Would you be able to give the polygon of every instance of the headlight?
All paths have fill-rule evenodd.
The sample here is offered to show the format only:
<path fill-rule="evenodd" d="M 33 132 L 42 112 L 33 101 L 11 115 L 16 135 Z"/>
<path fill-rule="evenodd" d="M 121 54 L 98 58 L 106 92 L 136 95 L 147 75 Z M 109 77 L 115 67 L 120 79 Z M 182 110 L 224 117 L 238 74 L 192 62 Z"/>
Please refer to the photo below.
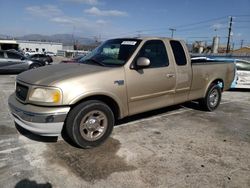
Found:
<path fill-rule="evenodd" d="M 42 88 L 36 88 L 32 90 L 30 95 L 29 98 L 30 101 L 38 102 L 51 103 L 57 103 L 57 104 L 61 102 L 62 98 L 62 94 L 60 89 L 52 88 L 44 88 L 40 87 Z"/>

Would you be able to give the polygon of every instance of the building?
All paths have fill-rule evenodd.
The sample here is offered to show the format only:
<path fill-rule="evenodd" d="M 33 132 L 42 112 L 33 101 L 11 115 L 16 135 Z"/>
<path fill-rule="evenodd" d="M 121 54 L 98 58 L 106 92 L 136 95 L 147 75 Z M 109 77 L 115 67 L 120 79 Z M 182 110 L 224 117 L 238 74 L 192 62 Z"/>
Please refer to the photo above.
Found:
<path fill-rule="evenodd" d="M 58 50 L 62 50 L 63 46 L 63 44 L 62 43 L 48 42 L 32 41 L 28 41 L 18 40 L 17 42 L 19 45 L 19 49 L 24 51 L 33 51 L 41 53 L 44 52 L 50 52 L 57 53 Z"/>
<path fill-rule="evenodd" d="M 250 53 L 250 47 L 242 47 L 242 48 L 234 50 L 232 53 L 235 55 L 248 55 L 249 57 Z"/>
<path fill-rule="evenodd" d="M 62 50 L 63 49 L 63 45 L 62 43 L 48 42 L 33 41 L 15 40 L 0 40 L 0 50 L 6 50 L 10 49 L 21 50 L 25 52 L 30 51 L 34 51 L 39 53 L 46 52 L 50 52 L 57 53 L 58 50 Z"/>
<path fill-rule="evenodd" d="M 3 50 L 14 49 L 18 50 L 18 46 L 19 46 L 16 40 L 0 40 L 0 50 Z"/>

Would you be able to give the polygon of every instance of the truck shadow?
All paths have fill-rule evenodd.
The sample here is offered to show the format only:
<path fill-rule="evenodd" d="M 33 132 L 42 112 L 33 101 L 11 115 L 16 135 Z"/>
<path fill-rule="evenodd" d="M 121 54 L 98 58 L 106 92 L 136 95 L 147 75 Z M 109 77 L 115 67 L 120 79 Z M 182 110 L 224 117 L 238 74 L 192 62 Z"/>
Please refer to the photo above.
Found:
<path fill-rule="evenodd" d="M 250 88 L 235 88 L 233 89 L 228 90 L 231 92 L 250 92 Z"/>
<path fill-rule="evenodd" d="M 192 102 L 187 102 L 182 104 L 166 107 L 155 110 L 150 111 L 134 115 L 127 117 L 123 118 L 125 119 L 117 120 L 115 127 L 116 126 L 117 126 L 128 123 L 139 120 L 156 116 L 158 116 L 170 113 L 181 109 L 185 108 L 202 111 L 202 110 L 199 105 L 198 102 L 194 101 L 190 101 Z"/>
<path fill-rule="evenodd" d="M 32 139 L 30 140 L 46 143 L 55 143 L 59 140 L 58 138 L 60 137 L 56 136 L 43 136 L 37 135 L 23 128 L 19 125 L 16 123 L 15 122 L 15 126 L 17 130 L 21 135 L 26 137 L 27 138 Z M 62 132 L 61 137 L 62 135 L 63 140 L 69 144 L 70 145 L 76 148 L 81 148 L 75 144 L 70 138 L 67 134 L 65 129 L 63 129 Z"/>
<path fill-rule="evenodd" d="M 49 183 L 48 182 L 44 184 L 39 184 L 35 181 L 32 181 L 28 179 L 24 179 L 20 181 L 15 185 L 15 188 L 52 188 L 52 185 Z"/>
<path fill-rule="evenodd" d="M 19 74 L 21 73 L 19 72 L 0 72 L 0 75 L 8 75 L 13 76 L 11 75 L 16 76 Z"/>

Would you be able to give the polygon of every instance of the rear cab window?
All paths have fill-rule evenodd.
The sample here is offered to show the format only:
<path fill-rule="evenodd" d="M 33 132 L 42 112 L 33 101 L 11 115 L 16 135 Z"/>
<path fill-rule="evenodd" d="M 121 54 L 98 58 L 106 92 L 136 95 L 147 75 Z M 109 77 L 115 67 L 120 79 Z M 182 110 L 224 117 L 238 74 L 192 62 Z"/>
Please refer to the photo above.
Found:
<path fill-rule="evenodd" d="M 182 45 L 179 41 L 171 40 L 170 43 L 174 56 L 176 64 L 179 66 L 185 66 L 187 64 L 187 60 L 185 52 Z"/>

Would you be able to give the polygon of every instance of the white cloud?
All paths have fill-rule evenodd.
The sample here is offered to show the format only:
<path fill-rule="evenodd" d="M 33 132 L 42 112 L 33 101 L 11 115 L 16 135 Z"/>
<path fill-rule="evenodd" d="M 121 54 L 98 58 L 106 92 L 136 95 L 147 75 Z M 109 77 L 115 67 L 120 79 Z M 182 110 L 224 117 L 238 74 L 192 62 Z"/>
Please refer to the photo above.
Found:
<path fill-rule="evenodd" d="M 95 21 L 89 20 L 83 17 L 74 17 L 65 15 L 62 10 L 57 7 L 58 6 L 50 5 L 46 5 L 42 6 L 32 6 L 26 7 L 26 9 L 28 12 L 30 14 L 37 17 L 43 17 L 47 19 L 48 21 L 62 25 L 67 26 L 72 26 L 80 28 L 97 28 L 106 24 L 107 22 L 103 20 L 100 19 Z"/>
<path fill-rule="evenodd" d="M 99 0 L 62 0 L 65 1 L 73 3 L 82 3 L 91 5 L 95 5 L 99 4 Z"/>
<path fill-rule="evenodd" d="M 107 23 L 107 21 L 103 20 L 97 20 L 96 23 L 102 25 L 106 25 Z"/>
<path fill-rule="evenodd" d="M 240 37 L 242 36 L 242 33 L 236 33 L 238 34 L 235 36 Z"/>
<path fill-rule="evenodd" d="M 66 17 L 55 17 L 51 19 L 50 20 L 50 21 L 62 24 L 74 24 L 78 21 L 77 20 L 72 18 Z"/>
<path fill-rule="evenodd" d="M 83 12 L 93 15 L 98 16 L 126 16 L 128 15 L 127 12 L 116 10 L 101 10 L 96 7 L 91 7 L 93 8 L 87 9 Z"/>
<path fill-rule="evenodd" d="M 112 23 L 103 19 L 87 18 L 83 16 L 74 16 L 66 15 L 59 7 L 52 5 L 45 5 L 41 6 L 30 6 L 25 8 L 26 11 L 31 15 L 28 19 L 35 20 L 38 18 L 42 18 L 46 23 L 46 21 L 52 23 L 54 30 L 58 30 L 63 28 L 64 32 L 72 32 L 72 28 L 74 28 L 76 33 L 83 34 L 83 32 L 86 36 L 86 34 L 97 35 L 101 34 L 105 36 L 109 36 L 113 34 L 110 33 L 116 33 L 117 28 L 113 28 Z M 112 12 L 111 10 L 111 14 L 108 10 L 108 15 L 117 15 L 117 12 Z M 62 32 L 61 29 L 58 33 Z M 122 15 L 120 14 L 118 13 L 118 15 Z M 28 33 L 32 33 L 31 31 Z M 104 14 L 107 15 L 107 13 Z"/>
<path fill-rule="evenodd" d="M 54 17 L 49 20 L 52 22 L 57 23 L 63 25 L 73 26 L 77 28 L 86 28 L 91 29 L 98 28 L 107 24 L 107 22 L 103 20 L 99 20 L 95 21 L 88 20 L 83 17 L 76 17 L 62 16 L 60 17 Z"/>
<path fill-rule="evenodd" d="M 32 6 L 26 7 L 27 12 L 35 16 L 49 17 L 53 16 L 57 16 L 63 14 L 61 10 L 56 6 L 52 5 L 45 5 L 41 6 Z"/>
<path fill-rule="evenodd" d="M 48 20 L 56 25 L 59 25 L 63 26 L 65 31 L 72 32 L 72 28 L 74 28 L 74 32 L 78 35 L 91 36 L 99 35 L 101 34 L 106 40 L 107 36 L 108 36 L 109 39 L 111 35 L 112 37 L 114 33 L 116 33 L 117 28 L 113 28 L 112 24 L 104 20 L 89 20 L 83 17 L 70 17 L 64 16 L 66 17 L 55 17 Z"/>

